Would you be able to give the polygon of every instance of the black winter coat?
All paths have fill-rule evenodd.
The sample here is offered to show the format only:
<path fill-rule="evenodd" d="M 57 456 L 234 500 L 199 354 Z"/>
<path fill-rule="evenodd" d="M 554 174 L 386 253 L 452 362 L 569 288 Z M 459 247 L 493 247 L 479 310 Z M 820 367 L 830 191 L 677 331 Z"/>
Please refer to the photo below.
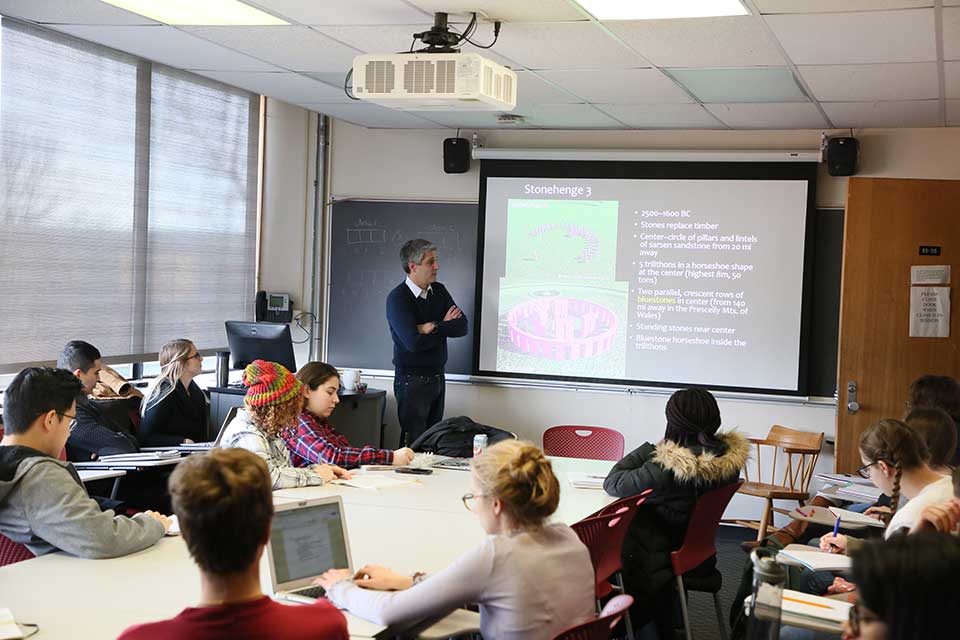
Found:
<path fill-rule="evenodd" d="M 673 576 L 669 554 L 681 546 L 693 508 L 699 496 L 707 491 L 736 481 L 749 458 L 749 442 L 736 431 L 716 435 L 727 446 L 721 455 L 715 455 L 699 447 L 688 448 L 666 440 L 656 445 L 647 443 L 627 455 L 614 466 L 603 483 L 607 494 L 626 498 L 652 488 L 653 494 L 639 509 L 624 540 L 622 551 L 623 572 L 627 591 L 636 597 L 649 599 L 673 581 Z M 695 571 L 699 573 L 712 570 L 714 559 L 710 559 Z"/>

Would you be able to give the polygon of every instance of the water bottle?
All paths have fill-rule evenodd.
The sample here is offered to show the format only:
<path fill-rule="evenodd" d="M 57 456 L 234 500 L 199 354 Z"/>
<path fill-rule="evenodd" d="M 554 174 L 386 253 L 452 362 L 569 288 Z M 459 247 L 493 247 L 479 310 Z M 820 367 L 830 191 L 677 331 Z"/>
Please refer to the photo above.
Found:
<path fill-rule="evenodd" d="M 753 579 L 752 597 L 747 630 L 747 640 L 778 640 L 780 633 L 780 628 L 783 591 L 787 576 L 786 570 L 768 554 L 757 553 L 761 549 L 754 549 L 750 556 L 754 568 Z"/>
<path fill-rule="evenodd" d="M 476 457 L 483 453 L 483 451 L 487 448 L 487 444 L 488 440 L 487 435 L 483 434 L 475 434 L 473 441 L 473 457 Z"/>
<path fill-rule="evenodd" d="M 216 386 L 222 388 L 227 387 L 229 382 L 229 365 L 230 351 L 216 351 Z"/>

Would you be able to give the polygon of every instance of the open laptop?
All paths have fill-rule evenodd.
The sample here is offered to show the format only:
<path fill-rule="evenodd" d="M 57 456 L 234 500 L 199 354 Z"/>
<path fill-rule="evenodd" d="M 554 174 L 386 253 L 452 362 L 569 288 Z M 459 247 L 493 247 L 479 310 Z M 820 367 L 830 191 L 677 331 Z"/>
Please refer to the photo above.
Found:
<path fill-rule="evenodd" d="M 284 599 L 308 603 L 325 594 L 323 588 L 310 583 L 329 569 L 348 569 L 353 571 L 341 496 L 330 496 L 318 499 L 294 502 L 276 505 L 267 552 L 273 595 Z"/>
<path fill-rule="evenodd" d="M 228 426 L 236 415 L 239 407 L 232 407 L 228 412 L 220 428 L 217 436 L 215 440 L 211 441 L 177 445 L 164 447 L 141 447 L 141 451 L 161 451 L 176 450 L 183 454 L 187 454 L 197 452 L 205 452 L 215 448 L 219 447 Z"/>

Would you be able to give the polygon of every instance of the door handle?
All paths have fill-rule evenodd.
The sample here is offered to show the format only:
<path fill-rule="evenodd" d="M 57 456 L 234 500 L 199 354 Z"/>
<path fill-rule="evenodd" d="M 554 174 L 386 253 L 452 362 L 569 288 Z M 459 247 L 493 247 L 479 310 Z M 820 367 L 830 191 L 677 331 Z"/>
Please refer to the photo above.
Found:
<path fill-rule="evenodd" d="M 847 383 L 847 409 L 848 413 L 853 414 L 857 413 L 860 410 L 861 406 L 857 399 L 857 384 L 854 380 Z"/>

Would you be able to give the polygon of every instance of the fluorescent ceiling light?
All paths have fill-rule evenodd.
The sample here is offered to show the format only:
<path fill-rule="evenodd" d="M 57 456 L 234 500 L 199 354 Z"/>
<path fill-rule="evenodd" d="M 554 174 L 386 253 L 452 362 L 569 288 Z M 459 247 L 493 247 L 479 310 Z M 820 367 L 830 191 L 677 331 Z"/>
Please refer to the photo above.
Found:
<path fill-rule="evenodd" d="M 236 0 L 102 0 L 107 3 L 168 25 L 217 26 L 241 26 L 286 25 L 290 23 Z"/>
<path fill-rule="evenodd" d="M 635 20 L 689 18 L 744 15 L 750 14 L 739 0 L 575 0 L 579 5 L 599 20 Z"/>

